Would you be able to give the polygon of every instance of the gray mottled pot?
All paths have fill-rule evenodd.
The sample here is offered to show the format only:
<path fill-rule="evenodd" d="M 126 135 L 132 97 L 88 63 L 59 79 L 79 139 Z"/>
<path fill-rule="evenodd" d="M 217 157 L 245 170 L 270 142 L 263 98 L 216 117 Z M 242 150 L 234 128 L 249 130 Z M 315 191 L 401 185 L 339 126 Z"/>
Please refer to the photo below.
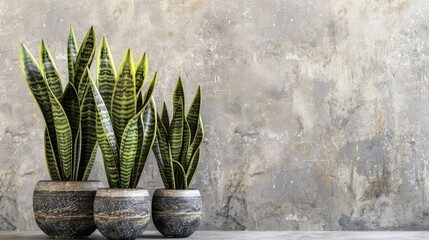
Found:
<path fill-rule="evenodd" d="M 39 181 L 36 185 L 33 195 L 33 206 L 36 223 L 43 232 L 52 238 L 78 239 L 88 236 L 96 230 L 93 218 L 93 203 L 97 189 L 104 186 L 101 181 Z"/>
<path fill-rule="evenodd" d="M 202 199 L 199 190 L 191 189 L 187 190 L 157 189 L 154 193 L 152 203 L 152 215 L 153 221 L 158 231 L 166 237 L 181 238 L 185 238 L 189 236 L 197 230 L 200 224 L 201 219 Z"/>
<path fill-rule="evenodd" d="M 148 191 L 143 189 L 106 189 L 99 189 L 97 192 L 94 203 L 94 215 L 95 223 L 99 231 L 108 239 L 128 239 L 135 239 L 143 233 L 147 226 L 150 216 L 150 200 Z"/>

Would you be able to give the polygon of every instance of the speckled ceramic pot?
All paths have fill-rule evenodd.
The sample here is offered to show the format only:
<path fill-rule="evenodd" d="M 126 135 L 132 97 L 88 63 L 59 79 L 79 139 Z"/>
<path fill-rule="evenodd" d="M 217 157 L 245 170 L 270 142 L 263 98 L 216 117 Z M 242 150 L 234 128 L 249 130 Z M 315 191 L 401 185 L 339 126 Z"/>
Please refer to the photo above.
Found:
<path fill-rule="evenodd" d="M 94 217 L 96 226 L 102 235 L 109 239 L 114 240 L 125 239 L 130 240 L 135 239 L 143 233 L 146 228 L 150 218 L 150 200 L 148 191 L 143 189 L 114 189 L 104 188 L 97 191 L 94 203 Z"/>
<path fill-rule="evenodd" d="M 202 208 L 202 199 L 199 190 L 191 189 L 187 190 L 157 189 L 154 193 L 152 201 L 152 216 L 154 224 L 160 233 L 169 238 L 185 238 L 189 236 L 197 230 L 200 224 Z"/>
<path fill-rule="evenodd" d="M 88 236 L 96 230 L 93 218 L 93 205 L 95 196 L 97 189 L 104 186 L 101 181 L 39 181 L 36 185 L 33 195 L 33 206 L 36 223 L 43 232 L 52 238 L 63 239 L 78 239 Z"/>

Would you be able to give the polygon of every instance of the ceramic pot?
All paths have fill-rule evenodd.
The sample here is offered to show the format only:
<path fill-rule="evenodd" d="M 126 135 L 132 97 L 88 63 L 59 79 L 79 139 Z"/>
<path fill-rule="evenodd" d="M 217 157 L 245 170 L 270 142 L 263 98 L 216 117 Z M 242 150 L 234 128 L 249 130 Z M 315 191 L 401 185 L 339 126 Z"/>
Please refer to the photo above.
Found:
<path fill-rule="evenodd" d="M 95 223 L 100 233 L 108 239 L 114 240 L 121 239 L 135 239 L 143 233 L 146 228 L 150 218 L 150 200 L 148 191 L 143 189 L 114 189 L 104 188 L 98 190 L 94 201 L 94 217 Z"/>
<path fill-rule="evenodd" d="M 93 205 L 95 196 L 97 189 L 104 186 L 102 182 L 98 181 L 39 181 L 36 185 L 33 195 L 33 205 L 35 220 L 40 229 L 51 238 L 65 239 L 77 239 L 86 237 L 93 233 L 96 229 L 93 217 Z"/>
<path fill-rule="evenodd" d="M 152 215 L 153 221 L 158 231 L 166 237 L 179 238 L 185 238 L 189 236 L 197 230 L 201 222 L 202 204 L 201 196 L 199 190 L 192 189 L 186 190 L 162 189 L 157 189 L 154 193 L 152 201 Z"/>

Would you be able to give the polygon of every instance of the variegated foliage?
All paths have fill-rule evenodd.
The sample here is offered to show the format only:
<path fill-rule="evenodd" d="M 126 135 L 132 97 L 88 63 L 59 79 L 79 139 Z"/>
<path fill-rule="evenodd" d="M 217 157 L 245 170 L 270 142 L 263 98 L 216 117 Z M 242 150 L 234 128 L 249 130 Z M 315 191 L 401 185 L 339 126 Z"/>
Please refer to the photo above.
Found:
<path fill-rule="evenodd" d="M 197 91 L 187 114 L 185 114 L 185 94 L 181 79 L 179 77 L 173 96 L 173 115 L 170 122 L 165 102 L 164 102 L 161 115 L 157 117 L 158 121 L 155 141 L 152 149 L 157 160 L 158 166 L 165 188 L 170 189 L 188 189 L 198 167 L 200 152 L 200 147 L 204 138 L 204 132 L 202 120 L 200 115 L 201 105 L 201 90 L 199 86 Z"/>
<path fill-rule="evenodd" d="M 142 55 L 135 65 L 133 59 L 131 50 L 126 51 L 121 63 L 117 75 L 115 70 L 107 40 L 103 37 L 99 49 L 99 53 L 97 63 L 97 79 L 96 83 L 91 82 L 91 87 L 96 105 L 97 113 L 97 121 L 96 130 L 98 142 L 102 152 L 104 165 L 108 181 L 111 188 L 136 188 L 141 175 L 149 152 L 154 142 L 157 121 L 156 120 L 156 108 L 152 96 L 153 91 L 156 84 L 157 75 L 156 72 L 148 88 L 144 93 L 142 89 L 147 78 L 148 66 L 148 59 L 146 54 Z"/>
<path fill-rule="evenodd" d="M 46 124 L 44 135 L 45 157 L 51 179 L 55 181 L 84 181 L 88 179 L 95 158 L 97 146 L 96 131 L 96 108 L 92 92 L 89 87 L 91 77 L 88 69 L 92 62 L 95 51 L 95 33 L 93 27 L 89 29 L 79 49 L 78 50 L 72 26 L 70 27 L 68 39 L 68 66 L 69 80 L 64 90 L 62 86 L 61 79 L 52 57 L 44 41 L 41 42 L 39 53 L 39 65 L 27 48 L 22 44 L 20 50 L 20 63 L 24 78 L 29 88 L 36 100 L 40 108 Z"/>

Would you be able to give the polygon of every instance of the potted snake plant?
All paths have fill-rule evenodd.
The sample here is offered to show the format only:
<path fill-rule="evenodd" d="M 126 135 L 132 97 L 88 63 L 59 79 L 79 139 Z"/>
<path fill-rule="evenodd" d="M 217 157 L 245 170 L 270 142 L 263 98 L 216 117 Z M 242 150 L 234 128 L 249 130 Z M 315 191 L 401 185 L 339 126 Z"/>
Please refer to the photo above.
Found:
<path fill-rule="evenodd" d="M 95 158 L 97 147 L 97 142 L 95 133 L 96 121 L 95 105 L 92 100 L 92 92 L 89 87 L 89 76 L 88 68 L 91 64 L 95 50 L 95 34 L 94 29 L 90 27 L 78 51 L 73 30 L 70 26 L 68 41 L 68 82 L 64 90 L 57 69 L 46 44 L 42 39 L 39 54 L 40 67 L 27 48 L 22 44 L 20 50 L 20 63 L 24 78 L 42 113 L 46 124 L 44 132 L 44 148 L 46 162 L 51 181 L 39 181 L 36 185 L 33 196 L 33 206 L 36 222 L 42 231 L 52 238 L 80 238 L 90 235 L 96 228 L 93 218 L 93 203 L 96 190 L 104 185 L 99 181 L 87 181 Z"/>
<path fill-rule="evenodd" d="M 164 101 L 162 112 L 158 119 L 155 142 L 152 149 L 157 161 L 158 167 L 165 189 L 158 189 L 154 191 L 152 202 L 152 215 L 153 221 L 157 229 L 166 237 L 170 237 L 181 238 L 190 236 L 200 226 L 201 216 L 202 200 L 199 190 L 188 188 L 191 184 L 199 162 L 200 152 L 200 147 L 204 138 L 204 132 L 202 120 L 200 115 L 201 103 L 201 90 L 199 86 L 197 91 L 187 114 L 185 114 L 185 94 L 181 79 L 179 77 L 173 96 L 173 115 L 170 122 L 165 102 Z"/>
<path fill-rule="evenodd" d="M 102 152 L 105 170 L 110 188 L 102 188 L 97 191 L 94 203 L 94 215 L 95 223 L 99 231 L 108 239 L 135 239 L 143 233 L 150 218 L 150 200 L 148 190 L 136 187 L 142 173 L 146 160 L 154 141 L 156 122 L 156 110 L 152 95 L 156 84 L 157 74 L 155 74 L 144 95 L 142 90 L 147 78 L 148 66 L 148 59 L 146 54 L 142 55 L 135 66 L 131 50 L 127 51 L 122 59 L 118 74 L 116 75 L 107 40 L 103 37 L 100 45 L 97 66 L 97 84 L 91 81 L 91 86 L 96 105 L 97 119 L 96 129 L 98 142 Z"/>

